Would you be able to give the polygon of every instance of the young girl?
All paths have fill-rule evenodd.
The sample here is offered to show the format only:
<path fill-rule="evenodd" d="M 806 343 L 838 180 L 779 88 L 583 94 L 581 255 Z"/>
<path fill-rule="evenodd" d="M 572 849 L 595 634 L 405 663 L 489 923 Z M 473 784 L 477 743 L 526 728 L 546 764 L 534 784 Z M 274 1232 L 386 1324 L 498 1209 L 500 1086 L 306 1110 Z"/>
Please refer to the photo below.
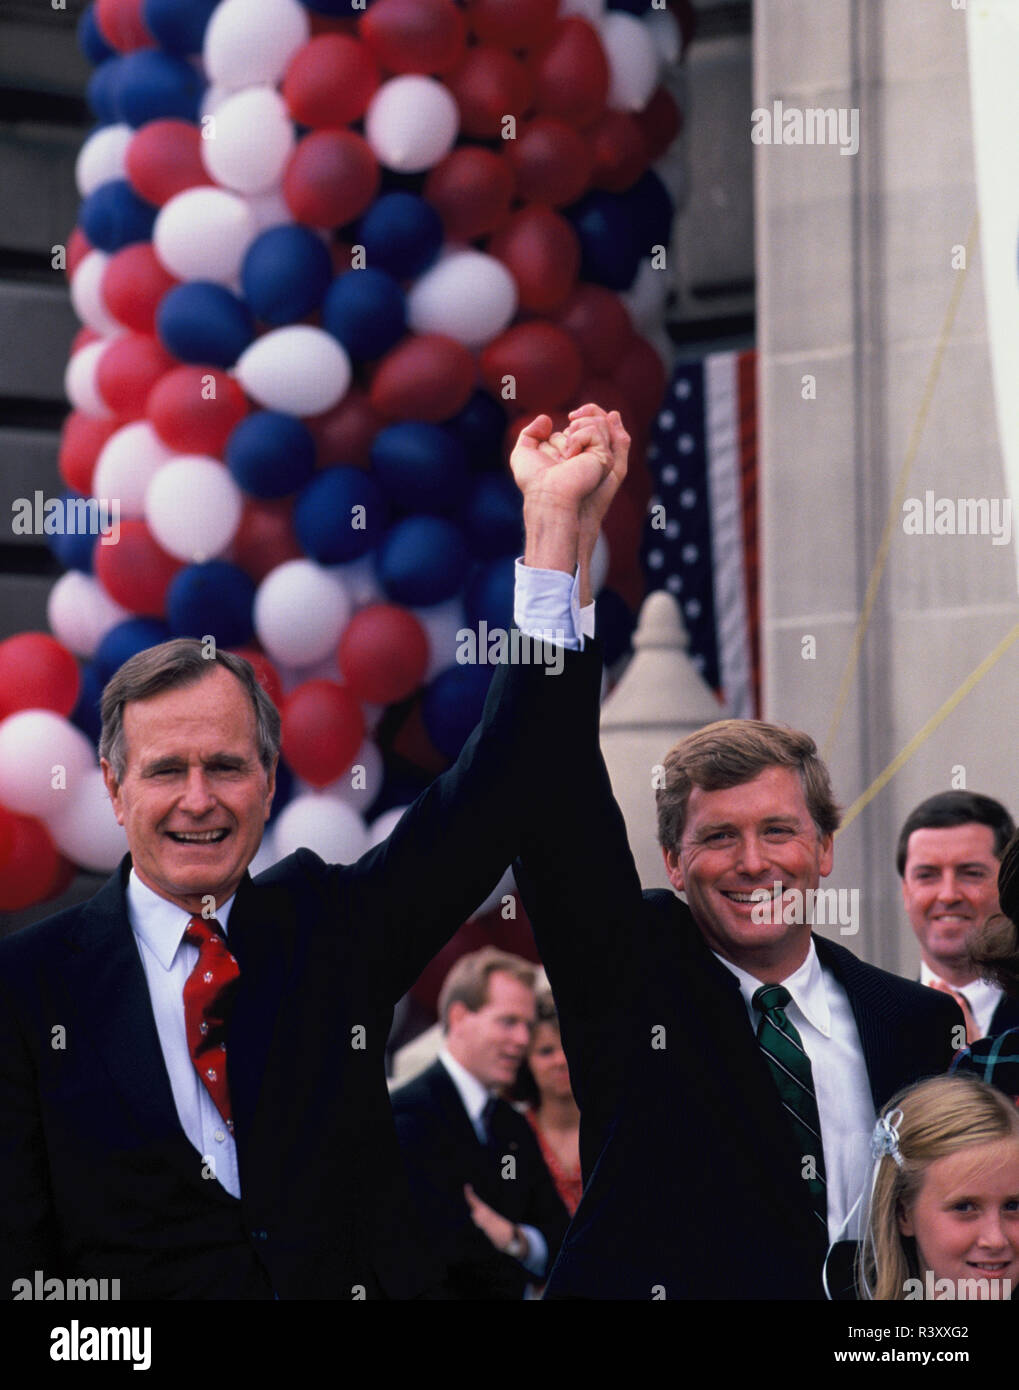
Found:
<path fill-rule="evenodd" d="M 885 1109 L 874 1132 L 875 1170 L 870 1204 L 858 1257 L 857 1284 L 862 1298 L 889 1300 L 932 1298 L 1008 1299 L 1019 1290 L 1019 1110 L 1007 1097 L 984 1083 L 959 1075 L 929 1079 L 900 1094 Z"/>

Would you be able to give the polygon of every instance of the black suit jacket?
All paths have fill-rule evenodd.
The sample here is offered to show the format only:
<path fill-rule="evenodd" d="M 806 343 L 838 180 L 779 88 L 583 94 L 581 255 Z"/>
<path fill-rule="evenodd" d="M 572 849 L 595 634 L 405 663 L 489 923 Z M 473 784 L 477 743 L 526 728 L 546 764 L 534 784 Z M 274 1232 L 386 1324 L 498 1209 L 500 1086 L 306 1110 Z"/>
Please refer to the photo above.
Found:
<path fill-rule="evenodd" d="M 237 1201 L 209 1177 L 177 1118 L 138 950 L 129 926 L 124 891 L 128 861 L 92 900 L 0 941 L 0 1297 L 9 1297 L 13 1280 L 40 1270 L 50 1277 L 120 1277 L 122 1298 L 415 1296 L 429 1283 L 389 1106 L 383 1059 L 393 1008 L 430 958 L 491 888 L 519 848 L 519 829 L 554 732 L 542 683 L 559 686 L 562 708 L 569 708 L 568 679 L 549 680 L 541 667 L 515 667 L 497 673 L 484 717 L 455 765 L 417 799 L 387 841 L 350 866 L 329 866 L 304 849 L 238 889 L 229 924 L 230 945 L 241 966 L 230 1027 L 230 1084 L 242 1195 Z"/>
<path fill-rule="evenodd" d="M 1019 997 L 1011 997 L 1007 995 L 1003 995 L 995 1009 L 990 1022 L 987 1037 L 995 1037 L 1014 1028 L 1019 1028 Z"/>
<path fill-rule="evenodd" d="M 546 1240 L 551 1267 L 569 1220 L 527 1120 L 506 1103 L 496 1109 L 495 1150 L 486 1149 L 479 1141 L 455 1085 L 441 1061 L 436 1061 L 426 1071 L 393 1093 L 392 1102 L 398 1138 L 406 1164 L 412 1195 L 444 1293 L 452 1299 L 521 1299 L 527 1284 L 537 1282 L 517 1260 L 496 1250 L 471 1219 L 463 1191 L 465 1183 L 470 1183 L 479 1197 L 512 1222 L 536 1227 Z"/>
<path fill-rule="evenodd" d="M 598 747 L 598 655 L 592 649 L 568 654 L 564 675 L 585 666 L 590 680 L 575 722 L 560 742 L 516 871 L 559 1009 L 563 1041 L 581 1114 L 581 1154 L 586 1187 L 545 1297 L 622 1298 L 822 1298 L 821 1272 L 826 1242 L 810 1206 L 792 1133 L 751 1027 L 737 980 L 708 950 L 686 906 L 671 892 L 642 893 Z M 817 955 L 843 986 L 853 1009 L 876 1109 L 906 1084 L 947 1069 L 952 1057 L 951 1027 L 962 1018 L 953 1000 L 865 964 L 835 943 L 816 937 Z"/>

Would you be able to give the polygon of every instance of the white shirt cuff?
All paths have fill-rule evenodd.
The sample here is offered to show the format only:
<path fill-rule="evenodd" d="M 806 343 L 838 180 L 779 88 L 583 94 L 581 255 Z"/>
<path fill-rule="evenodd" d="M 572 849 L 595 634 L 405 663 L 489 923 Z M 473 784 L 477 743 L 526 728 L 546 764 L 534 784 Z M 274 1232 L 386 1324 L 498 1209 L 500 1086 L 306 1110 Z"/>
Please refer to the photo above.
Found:
<path fill-rule="evenodd" d="M 561 571 L 528 567 L 518 557 L 515 571 L 514 622 L 523 634 L 575 650 L 582 650 L 584 635 L 594 636 L 594 604 L 590 605 L 582 611 L 579 604 L 579 569 L 572 576 Z M 590 632 L 587 618 L 589 614 Z"/>

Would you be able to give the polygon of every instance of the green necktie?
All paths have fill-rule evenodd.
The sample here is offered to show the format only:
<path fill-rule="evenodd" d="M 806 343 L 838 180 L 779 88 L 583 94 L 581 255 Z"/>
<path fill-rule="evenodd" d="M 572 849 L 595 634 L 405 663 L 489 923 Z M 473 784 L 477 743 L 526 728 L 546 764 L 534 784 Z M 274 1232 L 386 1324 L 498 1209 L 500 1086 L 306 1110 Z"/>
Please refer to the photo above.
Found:
<path fill-rule="evenodd" d="M 796 1140 L 802 1155 L 802 1175 L 807 1184 L 815 1214 L 827 1233 L 827 1198 L 822 1136 L 810 1062 L 797 1029 L 788 1019 L 785 1010 L 791 999 L 789 991 L 781 984 L 765 984 L 756 990 L 752 999 L 753 1006 L 762 1014 L 757 1033 L 758 1043 L 767 1060 L 783 1105 L 790 1118 Z"/>

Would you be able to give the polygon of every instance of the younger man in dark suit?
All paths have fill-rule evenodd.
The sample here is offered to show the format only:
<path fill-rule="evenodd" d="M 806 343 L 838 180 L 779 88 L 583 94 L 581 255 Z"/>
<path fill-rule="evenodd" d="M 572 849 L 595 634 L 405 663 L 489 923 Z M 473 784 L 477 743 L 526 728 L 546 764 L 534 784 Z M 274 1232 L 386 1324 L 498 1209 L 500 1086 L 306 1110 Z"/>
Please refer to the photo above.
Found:
<path fill-rule="evenodd" d="M 417 1212 L 440 1271 L 440 1282 L 448 1297 L 456 1299 L 521 1299 L 529 1286 L 544 1281 L 569 1221 L 528 1123 L 498 1093 L 513 1084 L 528 1044 L 535 1017 L 534 968 L 520 958 L 486 948 L 457 960 L 443 986 L 438 1005 L 446 1040 L 436 1063 L 393 1095 L 393 1111 Z"/>

